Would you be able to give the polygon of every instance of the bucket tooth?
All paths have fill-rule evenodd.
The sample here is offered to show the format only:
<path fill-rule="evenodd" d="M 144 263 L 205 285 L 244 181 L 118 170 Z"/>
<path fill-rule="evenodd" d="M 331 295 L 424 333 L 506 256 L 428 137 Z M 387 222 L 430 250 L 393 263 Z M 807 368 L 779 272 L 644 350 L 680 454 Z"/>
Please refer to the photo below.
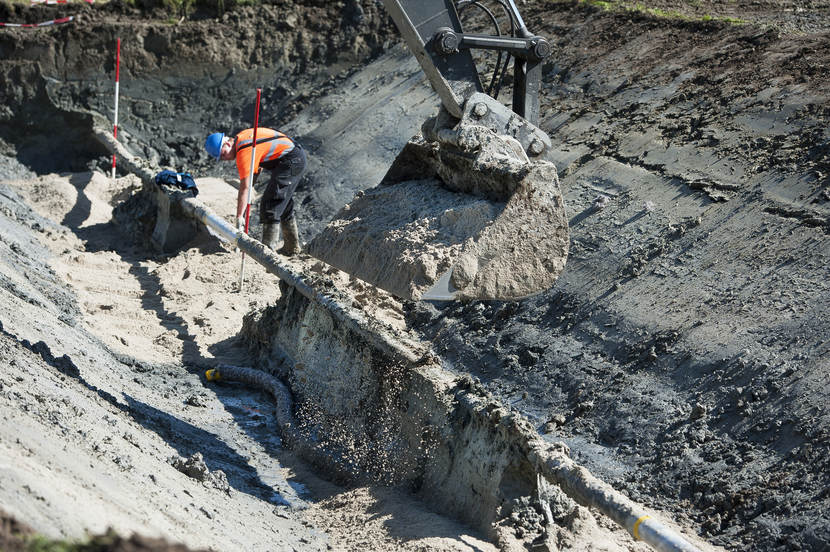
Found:
<path fill-rule="evenodd" d="M 310 244 L 311 254 L 336 267 L 405 299 L 485 299 L 514 300 L 549 289 L 565 266 L 569 242 L 567 220 L 555 166 L 547 161 L 529 159 L 519 141 L 482 126 L 463 122 L 450 129 L 431 119 L 424 126 L 424 131 L 406 144 L 379 185 L 357 195 Z"/>

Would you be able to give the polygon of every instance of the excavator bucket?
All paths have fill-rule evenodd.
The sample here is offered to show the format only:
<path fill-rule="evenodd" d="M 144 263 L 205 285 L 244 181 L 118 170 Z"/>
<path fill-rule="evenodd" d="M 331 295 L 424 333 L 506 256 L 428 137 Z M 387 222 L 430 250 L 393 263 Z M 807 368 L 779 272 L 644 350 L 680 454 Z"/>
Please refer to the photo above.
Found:
<path fill-rule="evenodd" d="M 464 118 L 460 123 L 444 111 L 424 124 L 421 133 L 407 143 L 379 185 L 358 194 L 309 245 L 309 253 L 331 265 L 404 299 L 419 300 L 486 299 L 515 300 L 549 289 L 563 269 L 568 253 L 569 238 L 567 219 L 555 166 L 547 161 L 529 159 L 520 141 Z"/>

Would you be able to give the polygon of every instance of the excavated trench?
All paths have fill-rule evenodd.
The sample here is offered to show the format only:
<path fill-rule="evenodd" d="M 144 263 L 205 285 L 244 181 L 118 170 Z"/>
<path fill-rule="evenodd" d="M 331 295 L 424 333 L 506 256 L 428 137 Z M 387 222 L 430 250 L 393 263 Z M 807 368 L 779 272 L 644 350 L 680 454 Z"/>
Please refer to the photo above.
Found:
<path fill-rule="evenodd" d="M 463 520 L 506 548 L 547 544 L 549 549 L 643 550 L 605 517 L 573 503 L 567 481 L 554 467 L 570 455 L 627 495 L 679 521 L 684 530 L 730 549 L 817 549 L 828 546 L 826 398 L 820 382 L 827 369 L 828 141 L 827 82 L 798 61 L 806 54 L 821 65 L 826 34 L 792 37 L 761 28 L 670 21 L 572 6 L 532 4 L 527 14 L 557 36 L 555 61 L 545 68 L 543 128 L 551 134 L 572 231 L 570 264 L 554 290 L 523 302 L 440 305 L 404 303 L 305 260 L 296 268 L 334 297 L 335 311 L 283 284 L 278 299 L 261 291 L 276 282 L 261 277 L 253 288 L 266 297 L 246 316 L 233 351 L 222 350 L 221 361 L 234 365 L 234 356 L 287 383 L 293 396 L 294 431 L 309 448 L 308 460 L 341 479 L 399 485 L 414 491 L 429 506 Z M 252 89 L 263 86 L 263 123 L 298 136 L 311 152 L 311 172 L 298 195 L 301 232 L 311 238 L 356 191 L 374 185 L 436 103 L 409 54 L 393 47 L 391 28 L 375 3 L 286 2 L 173 25 L 139 20 L 126 6 L 76 7 L 78 23 L 29 34 L 22 30 L 0 34 L 2 172 L 6 179 L 106 167 L 109 153 L 92 134 L 111 110 L 112 47 L 117 35 L 123 39 L 119 138 L 133 153 L 155 165 L 233 180 L 232 167 L 216 167 L 199 150 L 208 130 L 239 128 L 252 118 Z M 120 209 L 117 221 L 130 235 L 150 235 L 155 210 L 134 205 Z M 46 18 L 48 11 L 6 9 L 5 17 Z M 211 197 L 219 210 L 232 188 Z M 214 366 L 216 357 L 192 362 L 199 369 Z"/>
<path fill-rule="evenodd" d="M 146 226 L 132 224 L 148 240 L 165 249 L 171 242 L 163 236 L 179 233 L 198 221 L 212 233 L 230 241 L 280 279 L 280 299 L 273 305 L 246 315 L 241 333 L 260 370 L 220 363 L 206 372 L 207 380 L 244 382 L 268 391 L 277 403 L 277 418 L 282 438 L 301 456 L 328 475 L 352 482 L 368 481 L 410 489 L 436 510 L 466 522 L 505 548 L 522 547 L 532 541 L 534 546 L 555 549 L 565 543 L 573 548 L 588 544 L 606 549 L 626 549 L 635 545 L 622 529 L 660 549 L 683 550 L 713 549 L 707 544 L 692 545 L 656 513 L 637 505 L 569 459 L 564 443 L 545 443 L 520 413 L 502 405 L 475 380 L 447 369 L 431 349 L 403 324 L 402 305 L 393 297 L 305 254 L 288 259 L 276 254 L 248 236 L 240 235 L 207 206 L 187 192 L 157 187 L 150 172 L 102 132 L 97 133 L 143 181 L 143 188 L 115 209 L 117 218 L 127 221 L 145 218 Z M 591 506 L 620 525 L 616 528 L 601 525 L 587 508 Z M 521 516 L 527 518 L 528 530 L 515 526 Z"/>

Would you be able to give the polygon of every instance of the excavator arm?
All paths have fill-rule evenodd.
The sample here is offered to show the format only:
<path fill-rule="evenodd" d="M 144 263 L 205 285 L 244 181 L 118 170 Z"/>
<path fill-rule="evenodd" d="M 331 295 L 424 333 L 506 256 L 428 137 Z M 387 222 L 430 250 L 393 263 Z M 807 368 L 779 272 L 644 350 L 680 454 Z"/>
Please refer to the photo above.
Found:
<path fill-rule="evenodd" d="M 529 32 L 513 0 L 498 0 L 510 18 L 512 36 L 469 34 L 463 32 L 454 0 L 383 0 L 384 5 L 439 96 L 447 112 L 458 118 L 463 117 L 463 106 L 474 93 L 484 91 L 470 49 L 482 49 L 508 53 L 514 57 L 513 111 L 534 125 L 539 121 L 539 91 L 542 61 L 550 55 L 550 46 L 547 40 Z"/>

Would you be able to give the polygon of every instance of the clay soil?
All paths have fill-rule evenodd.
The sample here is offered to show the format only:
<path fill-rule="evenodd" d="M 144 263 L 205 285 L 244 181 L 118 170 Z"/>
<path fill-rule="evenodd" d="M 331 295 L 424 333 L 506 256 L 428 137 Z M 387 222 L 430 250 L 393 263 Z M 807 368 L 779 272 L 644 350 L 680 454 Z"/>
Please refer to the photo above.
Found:
<path fill-rule="evenodd" d="M 114 528 L 215 550 L 324 549 L 488 549 L 483 538 L 393 488 L 336 486 L 281 448 L 267 395 L 232 385 L 205 386 L 201 373 L 217 361 L 245 364 L 248 353 L 237 338 L 244 314 L 273 302 L 278 293 L 274 278 L 250 264 L 248 293 L 236 293 L 238 255 L 211 239 L 193 243 L 174 255 L 158 255 L 112 218 L 112 209 L 139 187 L 134 177 L 105 178 L 110 158 L 90 136 L 93 123 L 111 118 L 113 43 L 122 38 L 120 137 L 129 148 L 157 165 L 212 177 L 199 197 L 230 218 L 233 169 L 210 162 L 200 149 L 207 131 L 242 128 L 253 116 L 250 90 L 263 86 L 264 124 L 285 129 L 309 147 L 312 171 L 296 196 L 303 238 L 311 239 L 356 191 L 375 185 L 401 146 L 437 105 L 377 2 L 284 2 L 217 13 L 197 10 L 184 19 L 123 4 L 42 6 L 0 5 L 0 22 L 37 22 L 75 13 L 74 23 L 41 29 L 0 29 L 0 366 L 0 498 L 7 513 L 48 536 L 76 538 Z M 405 322 L 431 342 L 450 368 L 476 377 L 496 396 L 528 416 L 551 441 L 566 441 L 576 460 L 632 498 L 674 518 L 681 526 L 728 550 L 825 550 L 830 548 L 830 438 L 827 383 L 830 353 L 830 3 L 821 1 L 547 2 L 532 0 L 519 5 L 530 30 L 550 38 L 554 52 L 543 68 L 541 127 L 549 133 L 570 219 L 571 251 L 566 270 L 551 290 L 520 302 L 404 303 Z M 345 112 L 364 116 L 360 127 Z"/>

